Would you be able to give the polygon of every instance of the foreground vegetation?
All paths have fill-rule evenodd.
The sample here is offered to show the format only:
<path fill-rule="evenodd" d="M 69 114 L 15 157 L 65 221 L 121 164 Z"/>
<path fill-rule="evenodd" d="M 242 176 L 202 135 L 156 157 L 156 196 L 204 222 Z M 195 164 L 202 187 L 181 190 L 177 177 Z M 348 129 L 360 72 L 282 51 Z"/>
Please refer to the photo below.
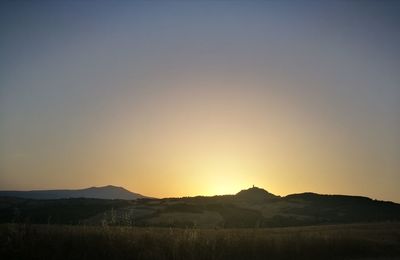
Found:
<path fill-rule="evenodd" d="M 104 226 L 100 227 L 90 226 L 66 226 L 48 225 L 6 224 L 0 225 L 0 259 L 7 259 L 400 259 L 400 222 L 390 223 L 342 225 L 317 226 L 309 227 L 253 229 L 190 229 L 168 228 L 151 228 Z"/>

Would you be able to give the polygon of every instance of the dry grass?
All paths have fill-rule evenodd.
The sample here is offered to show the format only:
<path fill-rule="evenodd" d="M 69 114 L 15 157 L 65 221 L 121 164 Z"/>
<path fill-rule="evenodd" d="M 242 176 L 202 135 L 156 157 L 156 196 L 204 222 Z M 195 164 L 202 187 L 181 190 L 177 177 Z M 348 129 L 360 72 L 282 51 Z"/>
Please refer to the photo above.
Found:
<path fill-rule="evenodd" d="M 0 226 L 0 259 L 180 259 L 184 260 L 197 259 L 400 259 L 400 223 L 380 223 L 378 224 L 339 225 L 294 228 L 244 229 L 182 229 L 156 228 L 73 226 L 29 225 L 18 225 L 12 224 Z"/>

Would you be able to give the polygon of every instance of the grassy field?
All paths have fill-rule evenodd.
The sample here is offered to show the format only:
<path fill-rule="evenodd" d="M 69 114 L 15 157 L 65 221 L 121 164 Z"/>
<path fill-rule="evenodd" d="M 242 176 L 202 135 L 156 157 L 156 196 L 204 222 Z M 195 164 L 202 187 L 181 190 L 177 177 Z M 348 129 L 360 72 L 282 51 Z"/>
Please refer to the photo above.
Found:
<path fill-rule="evenodd" d="M 180 259 L 184 260 L 195 259 L 400 259 L 400 223 L 391 223 L 364 224 L 319 226 L 295 228 L 241 229 L 192 229 L 146 228 L 109 226 L 96 227 L 92 226 L 64 226 L 48 225 L 8 224 L 0 225 L 0 259 Z"/>

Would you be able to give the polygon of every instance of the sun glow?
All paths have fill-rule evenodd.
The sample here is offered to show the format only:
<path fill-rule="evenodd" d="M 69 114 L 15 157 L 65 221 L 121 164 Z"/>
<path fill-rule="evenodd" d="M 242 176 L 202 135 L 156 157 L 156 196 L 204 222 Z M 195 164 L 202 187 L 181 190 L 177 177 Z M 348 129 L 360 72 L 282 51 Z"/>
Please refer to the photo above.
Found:
<path fill-rule="evenodd" d="M 225 152 L 216 153 L 212 155 L 209 154 L 203 161 L 197 161 L 192 170 L 195 176 L 195 181 L 205 186 L 202 189 L 204 195 L 212 195 L 235 194 L 244 187 L 251 185 L 252 180 L 249 173 L 255 173 L 254 167 L 246 163 L 246 160 L 237 155 L 235 155 L 231 152 L 223 151 Z"/>
<path fill-rule="evenodd" d="M 152 197 L 170 197 L 235 193 L 254 184 L 278 195 L 309 191 L 324 193 L 358 194 L 385 200 L 400 200 L 400 137 L 400 95 L 398 65 L 400 59 L 398 26 L 400 18 L 396 1 L 375 1 L 371 4 L 357 6 L 356 0 L 349 4 L 333 0 L 331 7 L 313 3 L 309 8 L 301 3 L 295 13 L 292 6 L 268 1 L 237 1 L 224 7 L 226 1 L 188 1 L 184 4 L 146 4 L 142 1 L 122 1 L 109 7 L 106 1 L 94 9 L 81 1 L 56 1 L 42 1 L 50 4 L 20 4 L 27 1 L 1 1 L 2 32 L 0 78 L 0 189 L 27 189 L 80 188 L 113 184 Z"/>

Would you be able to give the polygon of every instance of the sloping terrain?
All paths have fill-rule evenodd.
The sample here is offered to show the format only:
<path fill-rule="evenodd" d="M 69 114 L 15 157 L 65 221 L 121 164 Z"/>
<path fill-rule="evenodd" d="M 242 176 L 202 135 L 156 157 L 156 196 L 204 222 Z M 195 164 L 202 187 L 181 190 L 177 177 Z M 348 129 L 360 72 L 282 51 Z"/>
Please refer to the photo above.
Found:
<path fill-rule="evenodd" d="M 46 200 L 37 200 L 27 199 L 2 197 L 4 198 L 0 198 L 0 223 L 15 223 L 22 222 L 46 224 L 80 224 L 86 219 L 110 210 L 129 206 L 131 201 L 123 200 L 109 200 L 80 198 L 68 199 Z"/>
<path fill-rule="evenodd" d="M 400 205 L 392 202 L 377 201 L 365 197 L 336 195 L 323 195 L 311 193 L 295 194 L 284 197 L 275 196 L 262 189 L 254 187 L 234 195 L 229 195 L 206 197 L 202 196 L 192 197 L 156 199 L 147 198 L 129 201 L 125 200 L 75 199 L 49 200 L 37 200 L 10 198 L 1 198 L 0 203 L 0 222 L 15 222 L 28 220 L 34 223 L 74 224 L 83 223 L 89 225 L 118 225 L 141 226 L 176 227 L 230 228 L 279 227 L 364 222 L 400 221 Z"/>
<path fill-rule="evenodd" d="M 55 199 L 78 198 L 86 198 L 109 199 L 119 199 L 132 200 L 140 198 L 146 198 L 143 195 L 131 192 L 122 187 L 107 185 L 109 186 L 97 187 L 92 187 L 84 189 L 68 190 L 43 190 L 21 191 L 0 191 L 0 197 L 12 197 L 32 199 Z"/>

